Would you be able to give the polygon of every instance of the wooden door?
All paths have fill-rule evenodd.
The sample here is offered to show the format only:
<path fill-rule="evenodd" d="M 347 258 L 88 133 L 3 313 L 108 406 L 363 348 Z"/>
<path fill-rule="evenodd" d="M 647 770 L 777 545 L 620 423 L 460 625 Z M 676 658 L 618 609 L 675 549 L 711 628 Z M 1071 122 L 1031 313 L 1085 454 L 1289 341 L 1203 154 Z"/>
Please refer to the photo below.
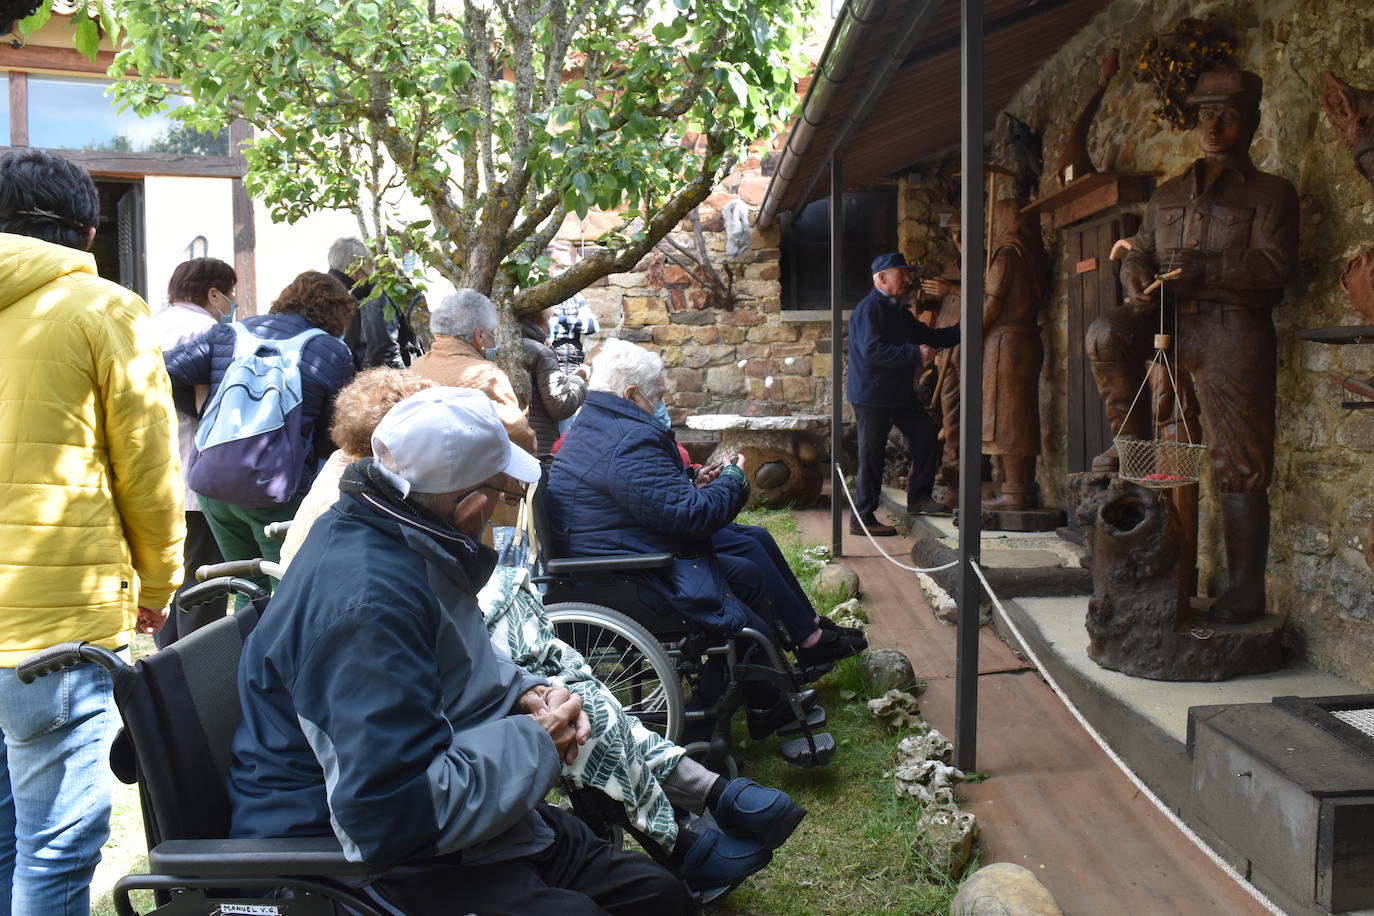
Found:
<path fill-rule="evenodd" d="M 1119 307 L 1121 296 L 1117 275 L 1118 264 L 1108 258 L 1115 240 L 1131 236 L 1138 229 L 1139 217 L 1132 213 L 1117 213 L 1063 229 L 1068 260 L 1068 437 L 1067 466 L 1070 473 L 1090 470 L 1092 460 L 1111 444 L 1113 432 L 1109 427 L 1084 345 L 1087 329 L 1096 318 Z"/>

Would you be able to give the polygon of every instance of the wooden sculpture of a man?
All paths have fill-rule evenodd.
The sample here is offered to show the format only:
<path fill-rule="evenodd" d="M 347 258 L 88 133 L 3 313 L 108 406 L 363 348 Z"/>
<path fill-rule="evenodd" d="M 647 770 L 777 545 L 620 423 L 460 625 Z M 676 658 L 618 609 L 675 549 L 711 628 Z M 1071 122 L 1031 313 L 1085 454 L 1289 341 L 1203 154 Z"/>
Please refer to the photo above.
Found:
<path fill-rule="evenodd" d="M 1120 272 L 1127 305 L 1089 327 L 1086 344 L 1111 426 L 1134 438 L 1154 439 L 1151 412 L 1144 404 L 1129 408 L 1141 383 L 1159 321 L 1160 295 L 1144 291 L 1159 273 L 1179 271 L 1167 284 L 1166 328 L 1175 335 L 1171 358 L 1201 400 L 1202 426 L 1219 501 L 1229 577 L 1228 587 L 1209 611 L 1218 623 L 1235 624 L 1255 620 L 1266 612 L 1264 579 L 1270 524 L 1267 490 L 1274 472 L 1276 343 L 1272 313 L 1294 273 L 1298 250 L 1298 197 L 1288 180 L 1257 170 L 1247 152 L 1259 123 L 1262 80 L 1254 73 L 1225 69 L 1202 73 L 1190 100 L 1200 108 L 1195 135 L 1204 153 L 1185 172 L 1161 185 L 1150 202 L 1133 250 L 1125 258 Z M 1114 471 L 1119 465 L 1114 447 L 1093 461 L 1093 470 Z M 1190 388 L 1179 379 L 1184 402 L 1191 402 Z M 1184 403 L 1183 414 L 1196 416 L 1197 404 Z"/>
<path fill-rule="evenodd" d="M 1009 199 L 997 201 L 994 224 L 998 231 L 992 247 L 984 307 L 983 416 L 982 449 L 984 454 L 1001 456 L 1003 479 L 998 496 L 982 504 L 985 509 L 1024 509 L 1036 506 L 1035 462 L 1040 450 L 1039 377 L 1044 357 L 1039 320 L 1049 282 L 1050 264 L 1040 232 L 1038 214 L 1021 215 L 1019 201 Z"/>

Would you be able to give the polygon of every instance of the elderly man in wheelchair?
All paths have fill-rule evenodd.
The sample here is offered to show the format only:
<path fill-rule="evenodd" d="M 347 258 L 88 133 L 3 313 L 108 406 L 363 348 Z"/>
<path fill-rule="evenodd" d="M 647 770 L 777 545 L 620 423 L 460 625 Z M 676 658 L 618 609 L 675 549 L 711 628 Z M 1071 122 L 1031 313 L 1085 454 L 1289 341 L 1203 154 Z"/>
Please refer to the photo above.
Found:
<path fill-rule="evenodd" d="M 351 466 L 340 485 L 346 495 L 320 519 L 238 665 L 240 646 L 266 600 L 132 667 L 85 646 L 60 646 L 26 665 L 25 679 L 87 659 L 111 668 L 127 730 L 115 768 L 126 781 L 139 777 L 155 875 L 126 877 L 116 889 L 116 911 L 131 914 L 127 892 L 134 887 L 158 888 L 167 913 L 231 912 L 317 913 L 321 896 L 366 914 L 448 912 L 455 901 L 462 912 L 679 912 L 687 899 L 675 878 L 642 856 L 614 851 L 577 820 L 540 802 L 562 763 L 573 761 L 589 731 L 576 695 L 518 669 L 491 648 L 478 615 L 467 611 L 494 558 L 473 540 L 489 513 L 487 493 L 503 484 L 497 472 L 529 480 L 536 465 L 509 445 L 488 402 L 473 392 L 432 389 L 407 400 L 378 430 L 380 461 Z M 707 798 L 719 822 L 771 840 L 759 851 L 704 839 L 699 829 L 671 861 L 689 885 L 737 880 L 762 866 L 804 813 L 781 794 L 744 780 L 716 781 Z M 285 902 L 249 901 L 226 910 L 197 889 L 221 887 L 289 887 Z M 229 686 L 237 667 L 243 716 L 234 740 L 227 799 L 218 775 L 227 767 L 238 698 Z M 169 735 L 168 716 L 184 721 L 184 702 L 202 728 Z M 210 841 L 225 834 L 232 813 L 232 841 Z"/>

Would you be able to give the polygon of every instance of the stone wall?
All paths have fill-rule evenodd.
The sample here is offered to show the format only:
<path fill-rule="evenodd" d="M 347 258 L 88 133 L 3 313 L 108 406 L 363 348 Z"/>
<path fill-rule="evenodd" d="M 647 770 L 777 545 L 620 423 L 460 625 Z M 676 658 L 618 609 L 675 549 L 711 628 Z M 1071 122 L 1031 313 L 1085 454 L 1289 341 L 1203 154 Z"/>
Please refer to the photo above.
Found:
<path fill-rule="evenodd" d="M 734 303 L 714 302 L 709 290 L 671 259 L 666 242 L 637 265 L 635 271 L 611 275 L 583 292 L 602 326 L 602 336 L 616 336 L 639 343 L 662 354 L 670 383 L 667 400 L 675 425 L 690 413 L 738 413 L 757 415 L 814 413 L 828 411 L 831 363 L 829 326 L 827 322 L 785 320 L 781 307 L 779 228 L 762 231 L 756 228 L 757 211 L 769 183 L 761 154 L 742 162 L 697 210 L 712 265 L 723 277 L 727 267 L 733 275 Z M 747 253 L 727 263 L 723 209 L 737 198 L 749 207 L 750 240 Z M 696 250 L 694 226 L 685 220 L 672 235 L 681 246 Z M 566 240 L 594 230 L 571 221 L 561 236 Z M 766 143 L 756 154 L 768 152 Z"/>
<path fill-rule="evenodd" d="M 1347 258 L 1374 243 L 1374 210 L 1368 185 L 1355 173 L 1349 153 L 1321 112 L 1319 97 L 1323 73 L 1329 69 L 1358 86 L 1374 86 L 1374 5 L 1365 0 L 1256 0 L 1238 3 L 1118 0 L 1073 37 L 1007 108 L 1044 134 L 1045 160 L 1052 168 L 1077 109 L 1097 80 L 1098 61 L 1109 47 L 1121 48 L 1122 70 L 1104 100 L 1092 134 L 1093 159 L 1101 170 L 1180 172 L 1197 156 L 1191 135 L 1173 133 L 1153 119 L 1154 94 L 1129 78 L 1144 41 L 1186 16 L 1222 15 L 1234 29 L 1240 63 L 1265 79 L 1262 122 L 1251 153 L 1258 168 L 1289 178 L 1299 190 L 1302 206 L 1301 274 L 1274 315 L 1279 331 L 1278 434 L 1269 579 L 1270 602 L 1289 616 L 1296 636 L 1312 662 L 1374 688 L 1374 578 L 1359 552 L 1374 508 L 1374 412 L 1341 410 L 1340 403 L 1351 398 L 1324 376 L 1327 370 L 1368 378 L 1374 370 L 1374 346 L 1337 347 L 1296 340 L 1296 329 L 1360 323 L 1339 292 L 1338 276 Z M 1042 386 L 1044 446 L 1041 482 L 1047 495 L 1063 489 L 1066 443 L 1067 261 L 1061 244 L 1053 249 L 1059 269 L 1053 301 L 1049 383 Z M 1200 559 L 1202 576 L 1217 585 L 1224 574 L 1217 521 L 1204 490 Z M 1056 180 L 1047 173 L 1041 190 L 1053 189 Z"/>

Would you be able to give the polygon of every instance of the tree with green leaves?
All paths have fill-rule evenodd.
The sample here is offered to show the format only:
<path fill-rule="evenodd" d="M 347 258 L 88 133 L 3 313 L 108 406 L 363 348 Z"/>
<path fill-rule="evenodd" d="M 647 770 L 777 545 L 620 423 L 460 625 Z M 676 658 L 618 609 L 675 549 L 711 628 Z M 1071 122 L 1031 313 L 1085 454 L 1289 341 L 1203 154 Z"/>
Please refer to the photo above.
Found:
<path fill-rule="evenodd" d="M 275 218 L 291 221 L 323 208 L 353 209 L 380 257 L 393 263 L 409 250 L 452 283 L 479 289 L 522 316 L 555 304 L 607 274 L 629 270 L 711 192 L 749 142 L 773 133 L 795 104 L 795 81 L 805 66 L 800 44 L 811 4 L 782 0 L 229 0 L 115 0 L 116 19 L 125 32 L 112 73 L 136 73 L 117 88 L 122 100 L 142 112 L 156 109 L 171 91 L 192 101 L 171 115 L 199 130 L 215 130 L 238 118 L 255 128 L 246 152 L 249 190 L 268 204 Z M 584 216 L 591 207 L 623 214 L 623 224 L 600 238 L 595 251 L 555 278 L 541 254 L 570 212 Z"/>

